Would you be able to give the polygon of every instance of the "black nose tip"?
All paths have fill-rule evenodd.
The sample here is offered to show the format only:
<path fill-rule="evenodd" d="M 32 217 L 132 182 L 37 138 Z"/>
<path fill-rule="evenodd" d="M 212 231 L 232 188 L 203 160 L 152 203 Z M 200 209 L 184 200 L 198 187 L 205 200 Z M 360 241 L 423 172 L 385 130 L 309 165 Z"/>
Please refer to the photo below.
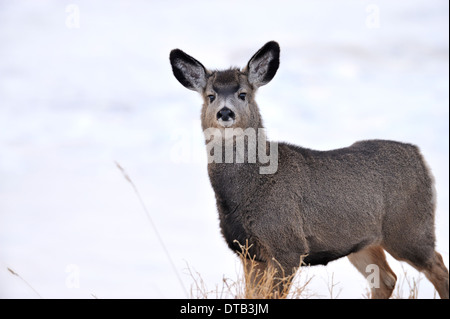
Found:
<path fill-rule="evenodd" d="M 234 120 L 235 119 L 235 115 L 233 111 L 226 107 L 223 107 L 217 114 L 217 119 L 221 119 L 224 121 L 228 121 L 230 118 Z"/>

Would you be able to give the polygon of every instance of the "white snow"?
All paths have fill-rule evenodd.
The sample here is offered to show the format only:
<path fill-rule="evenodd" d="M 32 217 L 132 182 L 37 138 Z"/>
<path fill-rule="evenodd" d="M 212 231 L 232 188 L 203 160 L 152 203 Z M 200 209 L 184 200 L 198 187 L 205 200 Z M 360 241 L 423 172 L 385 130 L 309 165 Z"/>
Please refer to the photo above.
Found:
<path fill-rule="evenodd" d="M 437 248 L 448 266 L 449 220 L 449 117 L 448 2 L 438 0 L 306 1 L 90 1 L 0 1 L 0 298 L 37 298 L 36 293 L 18 277 L 11 274 L 6 267 L 15 271 L 44 298 L 162 298 L 186 297 L 133 189 L 116 166 L 115 161 L 122 165 L 135 183 L 188 291 L 193 283 L 186 266 L 200 273 L 210 291 L 221 285 L 223 277 L 236 278 L 240 266 L 220 235 L 213 191 L 209 183 L 199 121 L 201 101 L 197 94 L 182 87 L 173 76 L 168 58 L 171 49 L 179 47 L 211 69 L 242 65 L 268 40 L 277 40 L 281 46 L 281 64 L 278 73 L 270 84 L 260 89 L 257 99 L 270 137 L 321 150 L 347 146 L 360 139 L 381 138 L 414 143 L 420 147 L 435 175 L 438 198 L 436 216 Z M 309 288 L 320 297 L 329 297 L 328 288 L 332 272 L 341 298 L 360 298 L 368 286 L 363 278 L 345 258 L 325 266 L 305 270 L 314 277 Z M 434 288 L 423 276 L 419 288 L 421 298 L 434 298 Z M 390 264 L 397 274 L 402 273 L 401 264 L 390 258 Z M 412 267 L 404 266 L 412 277 L 419 275 Z"/>

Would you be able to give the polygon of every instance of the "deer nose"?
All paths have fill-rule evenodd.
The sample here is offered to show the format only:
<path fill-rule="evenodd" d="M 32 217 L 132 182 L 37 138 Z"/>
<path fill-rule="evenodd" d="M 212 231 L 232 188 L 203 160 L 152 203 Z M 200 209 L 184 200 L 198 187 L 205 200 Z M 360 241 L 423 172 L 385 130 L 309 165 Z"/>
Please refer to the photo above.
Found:
<path fill-rule="evenodd" d="M 223 107 L 217 114 L 217 118 L 218 120 L 221 119 L 224 121 L 228 121 L 230 118 L 234 120 L 235 119 L 235 115 L 233 111 L 227 107 Z"/>

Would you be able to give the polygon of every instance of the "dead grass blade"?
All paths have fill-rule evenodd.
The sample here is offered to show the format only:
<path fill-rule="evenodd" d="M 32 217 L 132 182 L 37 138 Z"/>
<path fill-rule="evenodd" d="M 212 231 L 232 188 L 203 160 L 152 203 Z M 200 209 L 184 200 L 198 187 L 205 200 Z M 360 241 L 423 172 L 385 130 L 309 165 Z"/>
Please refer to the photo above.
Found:
<path fill-rule="evenodd" d="M 7 266 L 7 270 L 13 275 L 21 279 L 40 299 L 43 299 L 41 295 L 30 285 L 27 281 L 16 272 L 10 268 L 8 267 Z"/>
<path fill-rule="evenodd" d="M 149 211 L 146 206 L 136 186 L 123 167 L 119 163 L 115 161 L 115 164 L 121 172 L 124 177 L 131 185 L 143 209 L 152 228 L 157 237 L 160 244 L 163 249 L 170 264 L 178 280 L 181 287 L 184 292 L 186 297 L 188 297 L 188 293 L 181 278 L 168 250 L 151 216 Z"/>

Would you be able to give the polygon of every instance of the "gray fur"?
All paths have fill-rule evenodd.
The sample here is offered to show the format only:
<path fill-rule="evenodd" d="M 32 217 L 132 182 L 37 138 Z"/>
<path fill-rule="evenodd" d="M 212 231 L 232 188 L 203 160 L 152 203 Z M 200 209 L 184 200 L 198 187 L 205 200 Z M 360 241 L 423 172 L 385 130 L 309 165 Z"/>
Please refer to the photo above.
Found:
<path fill-rule="evenodd" d="M 410 144 L 381 140 L 359 141 L 348 147 L 330 151 L 316 151 L 285 143 L 278 143 L 278 168 L 276 173 L 267 175 L 258 174 L 261 163 L 208 163 L 208 172 L 216 198 L 222 232 L 230 248 L 236 251 L 241 251 L 236 241 L 242 244 L 248 241 L 251 246 L 250 253 L 262 265 L 278 267 L 288 276 L 299 266 L 300 257 L 306 255 L 303 261 L 307 264 L 325 264 L 341 257 L 350 255 L 355 265 L 375 247 L 381 247 L 377 256 L 383 256 L 382 247 L 397 259 L 406 261 L 418 269 L 425 272 L 443 298 L 448 298 L 448 272 L 435 249 L 434 217 L 435 198 L 433 177 L 417 147 Z M 275 74 L 279 64 L 279 45 L 273 41 L 268 43 L 255 54 L 243 70 L 208 71 L 197 61 L 180 50 L 171 51 L 171 62 L 175 73 L 185 87 L 193 87 L 203 95 L 204 103 L 201 114 L 202 126 L 204 130 L 211 127 L 223 129 L 218 123 L 216 114 L 224 105 L 237 115 L 232 127 L 257 129 L 263 127 L 258 107 L 254 99 L 257 88 L 269 82 Z M 395 283 L 395 276 L 388 267 L 384 265 L 387 281 Z M 394 285 L 390 283 L 382 296 L 389 297 Z M 193 61 L 199 63 L 182 77 Z M 190 78 L 195 73 L 195 83 L 183 83 Z M 206 83 L 198 90 L 199 79 L 206 79 Z M 245 101 L 239 99 L 239 92 L 247 93 Z M 175 60 L 180 57 L 188 56 L 186 62 Z M 213 94 L 216 98 L 210 103 L 208 96 Z M 198 74 L 199 70 L 204 70 L 204 74 Z"/>

